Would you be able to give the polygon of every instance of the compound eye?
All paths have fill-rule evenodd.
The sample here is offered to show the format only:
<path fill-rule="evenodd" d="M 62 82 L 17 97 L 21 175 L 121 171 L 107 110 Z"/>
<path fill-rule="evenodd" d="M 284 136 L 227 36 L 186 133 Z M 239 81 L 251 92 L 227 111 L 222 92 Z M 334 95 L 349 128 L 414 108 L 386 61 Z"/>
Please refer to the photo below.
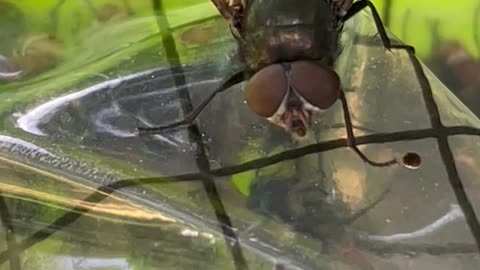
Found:
<path fill-rule="evenodd" d="M 272 116 L 278 109 L 287 92 L 288 85 L 284 70 L 280 64 L 273 64 L 262 69 L 256 73 L 254 75 L 247 83 L 245 87 L 245 98 L 248 105 L 252 111 L 261 116 L 267 118 Z"/>
<path fill-rule="evenodd" d="M 329 67 L 309 61 L 299 61 L 292 63 L 291 76 L 292 84 L 299 95 L 303 97 L 307 101 L 313 105 L 321 109 L 326 109 L 330 107 L 335 103 L 339 96 L 340 90 L 340 79 L 336 72 Z"/>

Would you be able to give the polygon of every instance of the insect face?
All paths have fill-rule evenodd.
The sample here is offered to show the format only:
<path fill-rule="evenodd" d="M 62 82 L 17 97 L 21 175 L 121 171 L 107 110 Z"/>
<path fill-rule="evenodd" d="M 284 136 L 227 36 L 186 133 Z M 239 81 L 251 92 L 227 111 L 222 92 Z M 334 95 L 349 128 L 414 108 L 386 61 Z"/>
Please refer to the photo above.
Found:
<path fill-rule="evenodd" d="M 340 80 L 337 74 L 329 67 L 310 61 L 302 61 L 288 62 L 277 64 L 273 64 L 262 69 L 253 76 L 246 85 L 245 90 L 245 95 L 247 103 L 251 110 L 257 114 L 282 127 L 288 131 L 301 137 L 305 136 L 312 123 L 312 116 L 315 111 L 325 110 L 332 106 L 339 97 L 340 89 Z"/>

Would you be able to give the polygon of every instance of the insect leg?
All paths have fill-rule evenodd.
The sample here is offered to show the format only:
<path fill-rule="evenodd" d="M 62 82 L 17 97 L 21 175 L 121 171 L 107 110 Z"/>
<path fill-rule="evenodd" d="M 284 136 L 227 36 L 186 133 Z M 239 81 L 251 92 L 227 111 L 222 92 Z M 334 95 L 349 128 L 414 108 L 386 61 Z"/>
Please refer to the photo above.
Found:
<path fill-rule="evenodd" d="M 344 118 L 347 134 L 347 144 L 350 148 L 354 150 L 357 155 L 365 162 L 372 166 L 377 167 L 383 167 L 390 166 L 396 164 L 400 164 L 394 159 L 384 162 L 376 162 L 371 160 L 363 154 L 357 146 L 355 140 L 355 136 L 353 132 L 353 124 L 352 126 L 348 105 L 347 100 L 343 91 L 340 91 L 340 95 L 339 97 L 341 101 L 344 114 Z"/>
<path fill-rule="evenodd" d="M 201 102 L 199 106 L 184 118 L 184 119 L 167 125 L 155 127 L 138 127 L 135 132 L 137 135 L 158 134 L 165 130 L 177 127 L 186 125 L 190 125 L 202 111 L 213 99 L 216 95 L 243 81 L 244 81 L 243 71 L 240 71 L 230 77 L 222 82 L 220 86 L 215 89 L 206 99 Z"/>
<path fill-rule="evenodd" d="M 431 89 L 427 78 L 424 72 L 420 61 L 416 58 L 415 54 L 415 50 L 413 46 L 402 44 L 391 44 L 391 41 L 389 37 L 378 13 L 374 5 L 371 1 L 367 0 L 361 0 L 356 2 L 351 6 L 347 12 L 341 19 L 344 22 L 351 18 L 366 7 L 370 8 L 374 21 L 376 27 L 379 35 L 382 41 L 384 47 L 389 50 L 393 49 L 402 50 L 406 52 L 409 56 L 419 83 L 424 92 L 424 98 L 430 99 L 429 95 L 426 89 Z M 437 121 L 441 125 L 438 113 L 438 109 L 434 108 L 434 105 L 429 105 L 427 100 L 427 105 L 428 109 L 431 113 L 431 121 Z M 400 164 L 396 161 L 392 160 L 389 165 L 391 165 L 395 163 Z M 354 149 L 361 157 L 361 154 L 358 149 Z M 414 153 L 413 154 L 419 158 L 418 154 Z M 403 164 L 407 166 L 408 168 L 409 164 Z M 437 110 L 437 113 L 433 112 Z M 363 156 L 362 159 L 365 160 Z"/>

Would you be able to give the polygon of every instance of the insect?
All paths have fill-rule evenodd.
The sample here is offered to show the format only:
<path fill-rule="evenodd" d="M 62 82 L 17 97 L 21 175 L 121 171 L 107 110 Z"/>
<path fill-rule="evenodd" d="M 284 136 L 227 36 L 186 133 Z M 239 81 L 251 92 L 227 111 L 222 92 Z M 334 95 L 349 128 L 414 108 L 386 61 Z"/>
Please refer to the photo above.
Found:
<path fill-rule="evenodd" d="M 340 78 L 333 68 L 336 59 L 340 52 L 339 40 L 344 22 L 366 7 L 371 9 L 376 25 L 384 46 L 388 49 L 414 49 L 405 45 L 392 45 L 382 24 L 379 16 L 371 1 L 333 0 L 314 0 L 304 1 L 299 5 L 297 1 L 289 0 L 276 1 L 272 0 L 259 0 L 255 1 L 241 0 L 226 1 L 222 0 L 212 0 L 213 3 L 228 22 L 238 45 L 238 54 L 245 65 L 244 69 L 226 80 L 189 115 L 182 121 L 159 127 L 139 127 L 135 132 L 140 135 L 160 133 L 167 129 L 191 124 L 200 113 L 216 95 L 241 82 L 246 80 L 245 91 L 245 99 L 251 110 L 260 116 L 281 127 L 295 136 L 304 137 L 312 125 L 314 113 L 330 108 L 337 100 L 341 100 L 346 126 L 348 146 L 355 151 L 360 158 L 372 166 L 383 167 L 401 163 L 395 159 L 379 162 L 371 160 L 362 153 L 356 145 L 346 97 L 341 88 Z M 420 165 L 418 154 L 408 152 L 408 156 L 416 155 L 415 163 Z M 409 168 L 418 168 L 407 163 Z"/>
<path fill-rule="evenodd" d="M 59 230 L 59 228 L 64 227 L 71 223 L 75 221 L 76 218 L 80 216 L 83 212 L 79 211 L 74 211 L 68 213 L 53 223 L 40 231 L 32 236 L 23 241 L 21 245 L 17 245 L 23 249 L 25 249 L 25 247 L 30 247 L 34 243 L 40 241 L 36 239 L 35 240 L 35 236 L 40 235 L 41 240 L 46 238 L 47 236 L 52 234 L 53 232 L 52 228 L 54 228 L 54 230 Z M 94 199 L 95 201 L 100 200 L 99 197 L 105 196 L 107 196 L 103 194 L 107 194 L 107 195 L 117 189 L 122 188 L 128 187 L 130 185 L 138 185 L 142 183 L 165 183 L 165 178 L 167 177 L 161 177 L 161 181 L 154 182 L 151 178 L 149 181 L 139 181 L 142 179 L 136 179 L 132 181 L 123 181 L 111 183 L 105 186 L 102 186 L 99 190 L 99 194 L 102 196 L 99 196 L 95 193 L 88 197 L 85 201 L 86 201 L 91 204 Z M 201 181 L 208 182 L 204 179 L 208 178 L 208 173 L 211 173 L 216 177 L 219 177 L 232 174 L 232 172 L 233 171 L 233 173 L 238 173 L 239 171 L 243 171 L 255 169 L 257 168 L 250 167 L 250 169 L 247 168 L 248 166 L 239 165 L 243 168 L 239 170 L 237 165 L 235 170 L 230 170 L 229 169 L 225 170 L 225 168 L 221 168 L 217 170 L 210 170 L 210 168 L 208 168 L 208 164 L 208 160 L 204 159 L 207 161 L 202 163 L 207 165 L 199 165 L 198 167 L 203 170 L 200 174 L 193 176 L 190 174 L 187 176 L 183 176 L 189 178 L 171 177 L 173 179 L 182 179 L 182 181 L 189 179 L 201 179 L 203 180 Z M 452 133 L 454 132 L 456 127 L 447 127 L 443 129 L 436 126 L 433 128 L 428 130 L 432 130 L 435 131 L 439 130 L 441 132 L 432 132 L 428 134 L 423 133 L 424 135 L 421 134 L 422 130 L 413 130 L 407 131 L 409 135 L 414 135 L 416 139 L 417 138 L 422 138 L 422 139 L 433 136 L 438 136 L 439 140 L 443 138 L 447 138 L 448 135 L 464 133 L 468 135 L 467 131 L 457 131 L 457 133 Z M 221 228 L 224 230 L 226 240 L 228 237 L 229 243 L 227 246 L 236 246 L 232 244 L 231 238 L 232 239 L 233 237 L 235 241 L 236 240 L 235 235 L 235 233 L 228 235 L 225 232 L 227 230 L 231 227 L 231 225 L 228 221 L 228 217 L 226 214 L 225 208 L 224 210 L 220 198 L 217 194 L 217 196 L 213 202 L 212 205 L 216 212 L 221 212 L 222 215 L 223 213 L 224 218 L 218 218 L 219 223 L 221 223 Z M 420 162 L 415 154 L 409 155 L 411 154 L 408 154 L 404 156 L 404 160 L 412 164 L 416 164 Z M 242 263 L 237 263 L 237 259 L 237 258 L 241 257 L 241 252 L 235 253 L 232 250 L 232 256 L 236 261 L 235 261 L 237 269 L 246 269 L 246 267 L 242 267 Z M 253 75 L 249 76 L 250 80 L 253 80 L 256 74 L 260 72 L 264 69 L 268 67 L 270 65 L 267 65 L 259 69 L 251 71 Z M 453 158 L 449 160 L 447 159 L 446 158 L 445 165 L 447 169 L 455 166 L 453 162 Z M 14 253 L 9 250 L 5 251 L 0 254 L 4 258 L 8 258 L 9 253 Z M 206 192 L 211 194 L 216 195 L 215 192 L 216 194 L 215 188 L 210 188 L 212 189 L 205 188 Z M 232 27 L 232 31 L 233 31 L 235 36 L 240 37 L 241 37 L 240 32 L 238 32 L 237 28 Z M 276 162 L 274 159 L 270 159 L 269 164 L 275 164 L 274 162 L 278 163 L 281 158 L 276 158 Z M 282 264 L 278 264 L 277 267 L 279 269 L 284 268 L 288 268 Z M 282 73 L 286 73 L 287 72 L 283 69 L 283 65 L 280 65 Z M 462 189 L 461 185 L 456 185 L 457 190 L 458 189 Z M 194 157 L 200 160 L 201 156 L 197 155 Z M 286 155 L 282 155 L 284 159 L 283 158 L 284 161 L 287 157 Z M 360 269 L 369 269 L 368 265 L 363 268 Z M 265 162 L 262 166 L 263 167 L 264 167 L 268 166 Z M 409 252 L 408 251 L 409 255 L 414 254 L 416 254 L 413 252 Z M 455 179 L 455 175 L 453 176 L 449 176 L 450 178 Z M 474 166 L 476 162 L 472 161 L 472 166 Z M 199 148 L 195 150 L 199 152 L 199 150 L 198 149 L 202 150 L 200 146 Z M 307 211 L 306 219 L 309 218 L 308 215 L 309 214 Z M 243 76 L 244 74 L 248 74 L 246 70 L 242 75 Z M 399 141 L 398 137 L 394 139 L 393 140 Z M 317 225 L 319 224 L 314 224 L 316 228 L 317 227 L 321 227 Z M 293 90 L 290 90 L 287 86 L 287 92 Z M 427 104 L 431 106 L 432 102 L 428 103 L 427 101 Z M 215 187 L 214 183 L 209 187 Z M 307 61 L 309 59 L 305 60 L 306 59 L 300 59 L 303 61 Z M 345 253 L 348 255 L 352 255 L 352 253 Z M 301 93 L 297 93 L 293 92 L 293 93 L 298 95 Z M 447 154 L 442 153 L 442 157 Z M 288 181 L 288 183 L 291 183 L 295 181 L 293 181 Z M 282 199 L 284 198 L 280 196 L 276 196 Z M 292 67 L 290 69 L 292 70 L 296 67 Z M 61 224 L 61 227 L 56 225 Z M 319 253 L 314 253 L 315 256 Z M 293 1 L 289 3 L 292 5 Z M 238 27 L 238 29 L 243 29 L 240 27 Z M 322 150 L 317 151 L 321 153 Z M 292 180 L 289 178 L 287 178 L 287 180 Z M 446 133 L 446 131 L 450 132 L 451 133 Z M 241 76 L 239 80 L 243 78 Z M 257 89 L 255 88 L 251 88 L 255 90 Z M 478 130 L 476 134 L 479 134 Z M 182 171 L 185 168 L 181 168 Z M 240 256 L 236 255 L 240 253 Z M 302 101 L 299 96 L 300 101 Z M 395 136 L 399 134 L 394 134 Z M 309 224 L 305 222 L 304 224 Z M 289 61 L 292 62 L 296 62 L 294 61 Z M 408 134 L 406 133 L 401 133 L 404 134 Z M 204 166 L 203 168 L 200 166 Z M 337 226 L 335 227 L 339 227 L 341 226 Z M 329 232 L 327 231 L 327 233 L 331 233 Z M 3 259 L 4 261 L 7 259 Z M 264 103 L 262 106 L 265 105 Z M 469 132 L 473 133 L 472 131 Z M 277 192 L 275 195 L 278 194 Z M 220 207 L 220 210 L 216 210 L 219 209 Z M 290 65 L 293 66 L 293 64 Z M 252 162 L 249 163 L 252 164 Z M 257 239 L 254 240 L 257 241 Z M 286 92 L 285 95 L 287 94 Z M 314 107 L 313 110 L 315 109 Z M 448 145 L 447 148 L 448 150 Z M 207 169 L 202 169 L 205 168 Z M 262 194 L 263 195 L 266 193 Z"/>

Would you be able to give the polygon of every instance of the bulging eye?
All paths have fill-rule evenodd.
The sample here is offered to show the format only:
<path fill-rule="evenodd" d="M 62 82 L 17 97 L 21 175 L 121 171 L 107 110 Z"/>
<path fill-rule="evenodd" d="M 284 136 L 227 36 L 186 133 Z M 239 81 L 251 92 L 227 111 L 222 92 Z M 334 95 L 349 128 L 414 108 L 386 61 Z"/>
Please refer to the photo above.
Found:
<path fill-rule="evenodd" d="M 250 109 L 262 117 L 271 117 L 278 109 L 285 95 L 286 95 L 288 86 L 286 77 L 282 66 L 278 64 L 273 64 L 262 69 L 256 73 L 254 75 L 247 83 L 245 89 L 245 98 Z"/>
<path fill-rule="evenodd" d="M 298 94 L 302 96 L 307 101 L 313 105 L 321 109 L 326 109 L 330 107 L 335 103 L 339 96 L 340 90 L 340 80 L 336 72 L 330 68 L 310 61 L 298 61 L 293 63 L 292 62 L 291 75 L 291 80 L 294 87 Z"/>

